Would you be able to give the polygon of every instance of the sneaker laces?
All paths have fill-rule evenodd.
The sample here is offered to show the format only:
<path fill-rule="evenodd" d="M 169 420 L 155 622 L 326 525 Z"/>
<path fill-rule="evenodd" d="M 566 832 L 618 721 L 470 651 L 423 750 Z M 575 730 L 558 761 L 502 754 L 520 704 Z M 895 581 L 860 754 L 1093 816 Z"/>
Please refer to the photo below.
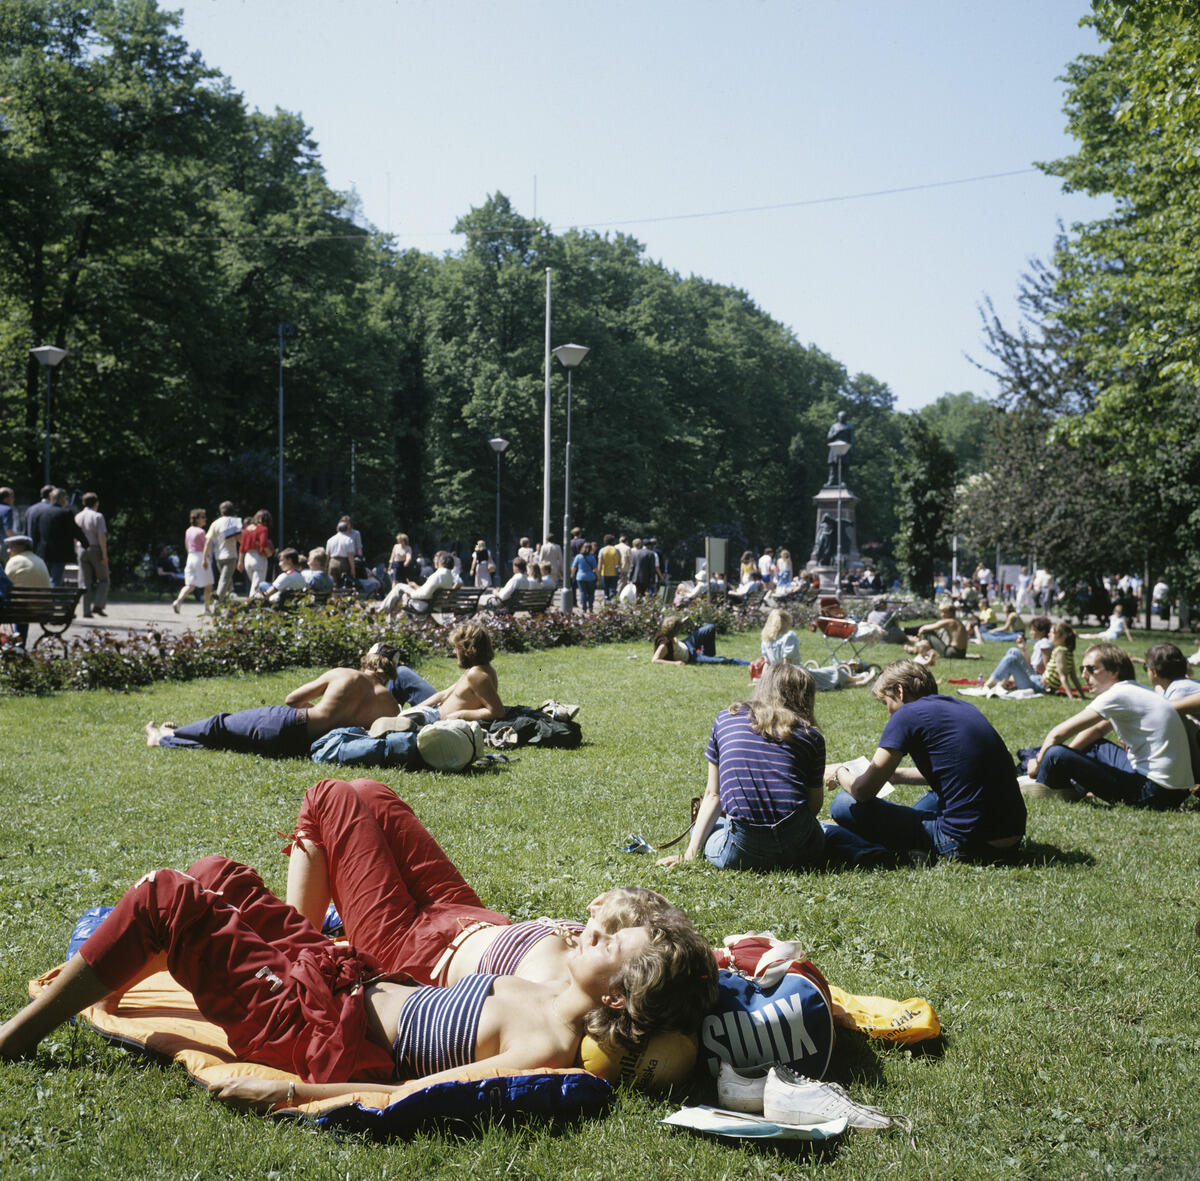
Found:
<path fill-rule="evenodd" d="M 912 1132 L 912 1120 L 908 1117 L 887 1112 L 877 1107 L 859 1102 L 850 1097 L 843 1087 L 837 1083 L 815 1080 L 799 1074 L 787 1066 L 776 1066 L 776 1073 L 783 1082 L 800 1086 L 809 1085 L 818 1087 L 829 1094 L 825 1095 L 817 1105 L 816 1114 L 828 1119 L 849 1118 L 856 1114 L 865 1114 L 888 1120 L 890 1124 L 906 1132 Z"/>

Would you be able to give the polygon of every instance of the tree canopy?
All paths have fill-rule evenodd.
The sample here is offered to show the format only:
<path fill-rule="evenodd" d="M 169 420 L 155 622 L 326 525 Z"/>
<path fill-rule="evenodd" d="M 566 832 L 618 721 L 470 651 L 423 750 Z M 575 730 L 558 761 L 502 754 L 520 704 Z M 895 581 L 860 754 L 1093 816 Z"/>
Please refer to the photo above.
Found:
<path fill-rule="evenodd" d="M 892 465 L 902 431 L 887 384 L 844 366 L 767 315 L 745 292 L 665 268 L 629 235 L 552 231 L 497 192 L 457 220 L 462 248 L 438 257 L 402 250 L 366 224 L 352 198 L 329 188 L 310 130 L 297 113 L 249 111 L 231 83 L 184 43 L 174 15 L 149 0 L 13 0 L 0 8 L 0 360 L 0 470 L 27 501 L 41 484 L 42 385 L 30 346 L 53 343 L 70 351 L 54 378 L 52 482 L 99 492 L 118 558 L 127 566 L 152 545 L 180 538 L 191 506 L 233 499 L 242 513 L 275 508 L 280 389 L 282 385 L 285 489 L 282 544 L 319 541 L 346 510 L 378 540 L 404 528 L 420 541 L 465 543 L 491 532 L 495 487 L 494 434 L 512 441 L 502 465 L 502 513 L 508 537 L 538 530 L 541 520 L 545 269 L 553 271 L 555 344 L 574 340 L 592 349 L 572 381 L 572 517 L 587 530 L 655 533 L 670 546 L 712 530 L 754 546 L 790 546 L 802 564 L 814 537 L 812 499 L 825 478 L 825 432 L 837 411 L 846 409 L 857 431 L 858 538 L 886 555 L 898 525 Z M 552 519 L 560 523 L 566 374 L 554 371 Z M 966 403 L 939 412 L 961 447 L 975 406 Z"/>

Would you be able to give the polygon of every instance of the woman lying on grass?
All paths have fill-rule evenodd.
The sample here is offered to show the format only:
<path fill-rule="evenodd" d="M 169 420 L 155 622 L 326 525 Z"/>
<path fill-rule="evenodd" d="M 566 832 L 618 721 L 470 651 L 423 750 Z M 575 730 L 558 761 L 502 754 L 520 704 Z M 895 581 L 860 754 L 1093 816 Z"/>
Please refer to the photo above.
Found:
<path fill-rule="evenodd" d="M 385 785 L 367 778 L 351 781 L 323 780 L 305 792 L 290 849 L 287 901 L 316 928 L 320 926 L 331 898 L 338 909 L 348 940 L 390 972 L 402 972 L 423 983 L 451 986 L 472 973 L 514 975 L 533 982 L 559 984 L 567 980 L 569 963 L 591 928 L 610 935 L 646 927 L 670 931 L 678 953 L 674 973 L 680 992 L 677 1010 L 664 998 L 663 1028 L 688 1028 L 715 996 L 711 952 L 684 912 L 653 891 L 642 888 L 611 890 L 591 901 L 587 927 L 573 921 L 541 919 L 514 924 L 502 914 L 487 909 L 410 807 Z"/>
<path fill-rule="evenodd" d="M 652 641 L 653 651 L 652 662 L 683 667 L 690 663 L 705 664 L 749 665 L 750 661 L 729 657 L 720 657 L 715 654 L 716 625 L 703 624 L 681 639 L 678 634 L 683 626 L 683 618 L 671 615 L 664 618 Z"/>
<path fill-rule="evenodd" d="M 298 1074 L 302 1084 L 248 1077 L 218 1081 L 212 1089 L 234 1106 L 268 1108 L 354 1093 L 360 1084 L 419 1078 L 431 1083 L 461 1078 L 470 1064 L 510 1072 L 574 1064 L 583 1034 L 631 1046 L 656 1029 L 694 1028 L 715 993 L 715 968 L 707 946 L 693 947 L 694 932 L 662 917 L 655 927 L 628 927 L 608 935 L 591 919 L 570 949 L 561 978 L 550 984 L 488 975 L 465 976 L 451 989 L 420 986 L 383 973 L 372 957 L 350 946 L 330 944 L 311 923 L 267 891 L 255 870 L 214 856 L 196 863 L 187 874 L 167 869 L 151 872 L 132 888 L 41 994 L 0 1028 L 0 1060 L 28 1056 L 47 1033 L 93 1003 L 111 1006 L 129 986 L 164 967 L 192 994 L 202 1015 L 222 1028 L 238 1058 Z"/>

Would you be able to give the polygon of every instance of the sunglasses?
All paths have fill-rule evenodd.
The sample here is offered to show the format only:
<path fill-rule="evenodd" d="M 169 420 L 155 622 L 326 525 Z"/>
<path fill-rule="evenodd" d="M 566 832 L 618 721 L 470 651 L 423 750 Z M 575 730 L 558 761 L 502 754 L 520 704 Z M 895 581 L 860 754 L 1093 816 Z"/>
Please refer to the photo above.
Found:
<path fill-rule="evenodd" d="M 1092 675 L 1101 670 L 1102 666 L 1085 663 L 1081 665 L 1081 672 L 1085 675 Z"/>

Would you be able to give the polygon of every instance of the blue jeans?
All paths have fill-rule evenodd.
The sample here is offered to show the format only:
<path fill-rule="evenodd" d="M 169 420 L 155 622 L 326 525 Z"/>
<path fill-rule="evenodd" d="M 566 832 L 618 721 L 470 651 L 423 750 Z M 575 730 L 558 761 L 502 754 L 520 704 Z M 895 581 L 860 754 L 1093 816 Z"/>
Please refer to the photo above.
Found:
<path fill-rule="evenodd" d="M 1063 745 L 1052 746 L 1042 758 L 1037 775 L 1037 781 L 1053 788 L 1072 788 L 1081 794 L 1092 793 L 1099 798 L 1154 810 L 1176 809 L 1187 795 L 1187 791 L 1164 788 L 1134 770 L 1125 749 L 1113 743 L 1101 740 L 1082 753 Z"/>
<path fill-rule="evenodd" d="M 582 611 L 587 612 L 594 612 L 594 602 L 597 583 L 595 578 L 589 580 L 579 579 L 576 584 Z"/>
<path fill-rule="evenodd" d="M 64 585 L 65 568 L 67 563 L 63 562 L 59 563 L 50 563 L 46 563 L 51 587 L 60 588 Z"/>
<path fill-rule="evenodd" d="M 307 731 L 306 711 L 298 711 L 288 706 L 269 706 L 229 713 L 222 713 L 182 727 L 162 736 L 159 745 L 167 747 L 225 749 L 271 757 L 308 757 L 310 742 Z"/>
<path fill-rule="evenodd" d="M 388 685 L 388 690 L 401 705 L 417 704 L 434 695 L 436 691 L 430 683 L 409 667 L 399 666 L 395 677 Z"/>
<path fill-rule="evenodd" d="M 1014 647 L 1009 649 L 993 671 L 989 679 L 1001 684 L 1011 676 L 1018 689 L 1033 689 L 1039 692 L 1044 692 L 1041 676 L 1034 673 L 1027 659 L 1019 648 Z"/>
<path fill-rule="evenodd" d="M 981 637 L 984 642 L 1005 642 L 1012 643 L 1016 641 L 1020 633 L 1014 632 L 1007 632 L 995 629 L 989 629 L 985 627 L 980 627 L 980 633 Z"/>
<path fill-rule="evenodd" d="M 728 657 L 715 656 L 715 645 L 716 627 L 712 624 L 705 624 L 698 627 L 681 642 L 692 652 L 691 662 L 703 664 L 749 665 L 749 661 Z"/>
<path fill-rule="evenodd" d="M 960 857 L 966 851 L 965 842 L 945 831 L 936 815 L 939 799 L 935 792 L 929 791 L 912 807 L 877 799 L 857 801 L 847 791 L 840 791 L 830 803 L 830 816 L 841 831 L 833 834 L 826 828 L 827 844 L 853 864 L 865 860 L 874 860 L 887 851 L 903 853 L 909 850 L 932 852 L 943 858 L 952 859 Z"/>
<path fill-rule="evenodd" d="M 612 575 L 610 576 L 603 576 L 602 580 L 603 584 L 603 589 L 606 601 L 609 601 L 616 597 L 618 589 L 618 575 Z"/>
<path fill-rule="evenodd" d="M 733 817 L 720 817 L 705 844 L 704 855 L 717 868 L 751 869 L 804 868 L 812 865 L 820 859 L 824 845 L 824 835 L 820 824 L 808 809 L 802 806 L 773 825 L 756 825 Z"/>

